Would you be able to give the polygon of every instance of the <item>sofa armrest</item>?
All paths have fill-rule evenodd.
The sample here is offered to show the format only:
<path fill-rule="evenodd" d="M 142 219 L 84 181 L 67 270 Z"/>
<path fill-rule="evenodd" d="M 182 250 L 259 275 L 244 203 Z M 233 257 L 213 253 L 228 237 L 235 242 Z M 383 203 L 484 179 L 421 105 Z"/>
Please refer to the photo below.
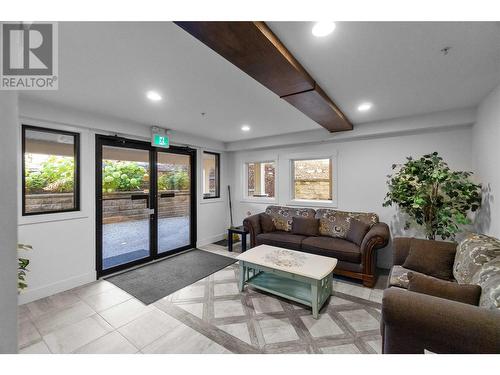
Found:
<path fill-rule="evenodd" d="M 500 353 L 500 312 L 445 299 L 412 292 L 398 288 L 389 288 L 384 291 L 382 306 L 383 348 L 384 353 L 407 353 L 423 353 L 425 349 L 438 353 Z"/>
<path fill-rule="evenodd" d="M 375 268 L 375 254 L 374 250 L 384 247 L 387 245 L 390 238 L 390 233 L 388 225 L 384 223 L 378 223 L 373 225 L 365 236 L 362 242 L 360 247 L 363 265 L 363 272 L 366 273 L 374 274 Z"/>
<path fill-rule="evenodd" d="M 244 219 L 243 221 L 243 225 L 245 229 L 249 232 L 250 238 L 250 247 L 254 247 L 256 243 L 256 236 L 262 232 L 260 221 L 260 214 L 255 214 Z"/>

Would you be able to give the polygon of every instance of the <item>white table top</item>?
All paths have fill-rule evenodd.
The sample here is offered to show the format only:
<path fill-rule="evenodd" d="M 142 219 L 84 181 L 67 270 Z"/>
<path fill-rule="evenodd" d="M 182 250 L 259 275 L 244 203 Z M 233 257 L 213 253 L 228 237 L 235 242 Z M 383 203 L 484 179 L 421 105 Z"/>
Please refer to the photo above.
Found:
<path fill-rule="evenodd" d="M 244 261 L 270 268 L 291 273 L 313 279 L 321 280 L 333 271 L 337 263 L 337 259 L 329 257 L 322 256 L 266 245 L 260 245 L 244 252 L 237 257 L 238 260 Z"/>

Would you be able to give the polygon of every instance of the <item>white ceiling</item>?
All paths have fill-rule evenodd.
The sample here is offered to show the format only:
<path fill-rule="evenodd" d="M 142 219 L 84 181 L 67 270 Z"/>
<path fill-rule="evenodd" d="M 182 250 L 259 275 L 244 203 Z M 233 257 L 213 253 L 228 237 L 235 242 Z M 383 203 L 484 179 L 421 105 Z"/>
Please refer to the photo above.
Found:
<path fill-rule="evenodd" d="M 333 33 L 324 38 L 315 38 L 311 33 L 312 22 L 270 22 L 269 26 L 286 46 L 345 113 L 354 124 L 458 108 L 475 106 L 500 83 L 500 23 L 458 22 L 340 22 Z M 373 109 L 367 112 L 357 112 L 357 106 L 364 101 L 373 102 Z M 440 51 L 443 47 L 452 47 L 445 57 Z"/>
<path fill-rule="evenodd" d="M 59 91 L 24 92 L 21 97 L 33 98 L 124 119 L 146 125 L 158 125 L 226 142 L 321 128 L 317 124 L 178 27 L 172 23 L 66 23 L 59 24 Z M 311 36 L 311 22 L 270 22 L 270 27 L 355 124 L 371 121 L 475 105 L 500 82 L 500 27 L 494 23 L 338 23 L 335 33 L 321 40 Z M 155 104 L 144 97 L 146 90 L 157 90 L 165 99 Z M 357 104 L 366 100 L 374 102 L 374 109 L 363 114 L 356 111 Z M 438 50 L 446 46 L 452 46 L 449 56 L 442 56 Z M 239 127 L 247 123 L 253 130 L 244 134 Z"/>

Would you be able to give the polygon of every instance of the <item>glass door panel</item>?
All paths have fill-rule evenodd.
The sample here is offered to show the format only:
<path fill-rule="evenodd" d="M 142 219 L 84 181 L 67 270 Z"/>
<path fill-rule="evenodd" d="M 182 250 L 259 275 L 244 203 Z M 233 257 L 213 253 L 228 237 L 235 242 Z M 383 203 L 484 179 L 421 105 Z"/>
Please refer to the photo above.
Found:
<path fill-rule="evenodd" d="M 164 253 L 191 245 L 191 181 L 192 175 L 191 164 L 191 155 L 168 152 L 158 152 L 157 156 L 158 220 L 158 253 Z"/>
<path fill-rule="evenodd" d="M 102 222 L 102 270 L 105 270 L 130 263 L 151 256 L 150 236 L 151 216 L 154 212 L 150 206 L 150 150 L 142 149 L 102 145 L 102 198 L 101 202 Z"/>

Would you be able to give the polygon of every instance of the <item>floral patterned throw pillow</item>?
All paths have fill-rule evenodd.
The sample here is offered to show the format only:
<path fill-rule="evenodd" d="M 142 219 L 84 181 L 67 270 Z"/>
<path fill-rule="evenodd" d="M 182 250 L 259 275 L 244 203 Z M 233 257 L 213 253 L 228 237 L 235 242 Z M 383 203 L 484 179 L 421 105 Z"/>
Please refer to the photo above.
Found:
<path fill-rule="evenodd" d="M 270 215 L 277 230 L 291 232 L 292 221 L 293 217 L 314 218 L 315 214 L 315 210 L 306 208 L 295 208 L 280 206 L 267 206 L 265 213 Z"/>
<path fill-rule="evenodd" d="M 367 213 L 347 212 L 328 209 L 318 209 L 316 212 L 316 218 L 320 219 L 319 230 L 320 235 L 345 239 L 350 227 L 351 220 L 356 219 L 370 226 L 370 227 L 379 222 L 378 216 L 374 213 Z"/>
<path fill-rule="evenodd" d="M 486 263 L 491 261 L 496 258 L 500 257 L 500 242 L 498 239 L 481 234 L 471 233 L 458 245 L 453 268 L 453 275 L 457 282 L 463 284 L 471 284 L 474 276 L 482 267 Z"/>

